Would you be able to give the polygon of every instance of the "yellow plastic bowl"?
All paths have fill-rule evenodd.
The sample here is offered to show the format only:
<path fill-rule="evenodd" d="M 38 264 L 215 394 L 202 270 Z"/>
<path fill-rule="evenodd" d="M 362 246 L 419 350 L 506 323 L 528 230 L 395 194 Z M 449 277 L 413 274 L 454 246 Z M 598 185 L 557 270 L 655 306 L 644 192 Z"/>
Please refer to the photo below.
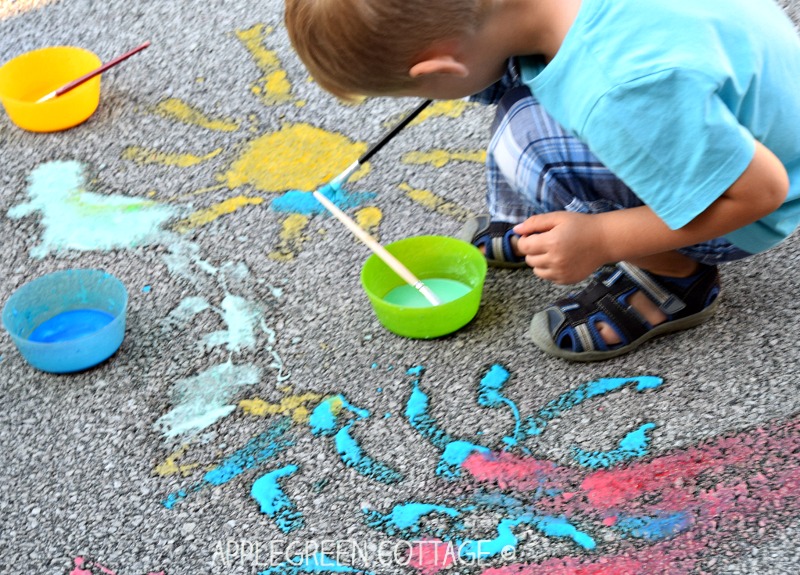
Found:
<path fill-rule="evenodd" d="M 0 100 L 12 122 L 23 129 L 36 132 L 50 132 L 62 130 L 78 125 L 91 116 L 98 106 L 100 95 L 100 75 L 95 77 L 61 96 L 37 104 L 36 100 L 100 66 L 101 59 L 92 52 L 79 47 L 62 46 L 43 48 L 19 55 L 0 67 Z"/>

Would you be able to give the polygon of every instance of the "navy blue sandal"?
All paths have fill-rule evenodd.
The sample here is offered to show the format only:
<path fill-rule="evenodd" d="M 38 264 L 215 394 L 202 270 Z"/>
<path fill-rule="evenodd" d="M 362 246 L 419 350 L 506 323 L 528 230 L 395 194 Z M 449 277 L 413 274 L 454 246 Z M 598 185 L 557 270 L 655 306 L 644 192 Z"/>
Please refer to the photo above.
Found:
<path fill-rule="evenodd" d="M 688 278 L 666 278 L 655 275 L 625 262 L 620 262 L 614 267 L 605 267 L 596 273 L 586 288 L 563 299 L 534 315 L 530 328 L 530 335 L 536 345 L 550 355 L 576 361 L 594 361 L 612 358 L 630 352 L 654 337 L 694 327 L 708 320 L 716 310 L 720 288 L 719 276 L 716 266 L 702 265 L 696 273 Z M 638 290 L 653 301 L 667 317 L 666 321 L 655 326 L 650 325 L 628 302 L 628 298 Z M 621 342 L 615 345 L 606 345 L 596 326 L 598 322 L 604 322 L 616 332 Z"/>
<path fill-rule="evenodd" d="M 511 242 L 512 237 L 519 237 L 512 231 L 516 224 L 507 222 L 492 222 L 489 215 L 481 215 L 467 221 L 455 237 L 472 244 L 479 248 L 483 247 L 488 266 L 502 268 L 521 268 L 527 266 L 524 257 L 514 254 Z"/>

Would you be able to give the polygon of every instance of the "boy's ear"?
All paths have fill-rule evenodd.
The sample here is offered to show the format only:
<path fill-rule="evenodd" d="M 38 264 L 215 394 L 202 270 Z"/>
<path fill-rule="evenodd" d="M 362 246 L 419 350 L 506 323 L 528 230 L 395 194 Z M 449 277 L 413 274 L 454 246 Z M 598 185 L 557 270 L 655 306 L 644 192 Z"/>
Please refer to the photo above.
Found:
<path fill-rule="evenodd" d="M 460 77 L 464 77 L 468 76 L 469 72 L 468 68 L 462 63 L 449 54 L 443 54 L 434 56 L 427 57 L 413 65 L 409 70 L 409 75 L 413 78 L 428 75 L 452 75 Z"/>

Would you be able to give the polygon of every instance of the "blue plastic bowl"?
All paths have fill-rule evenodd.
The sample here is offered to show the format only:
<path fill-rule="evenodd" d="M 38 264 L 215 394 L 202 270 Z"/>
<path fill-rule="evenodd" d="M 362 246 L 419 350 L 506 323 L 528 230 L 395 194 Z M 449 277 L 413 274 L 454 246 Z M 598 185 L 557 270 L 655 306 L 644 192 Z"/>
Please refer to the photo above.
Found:
<path fill-rule="evenodd" d="M 99 270 L 77 269 L 48 274 L 24 285 L 11 295 L 3 309 L 2 322 L 22 356 L 33 366 L 45 372 L 66 373 L 84 370 L 100 363 L 115 353 L 124 339 L 128 294 L 123 284 L 112 275 Z"/>

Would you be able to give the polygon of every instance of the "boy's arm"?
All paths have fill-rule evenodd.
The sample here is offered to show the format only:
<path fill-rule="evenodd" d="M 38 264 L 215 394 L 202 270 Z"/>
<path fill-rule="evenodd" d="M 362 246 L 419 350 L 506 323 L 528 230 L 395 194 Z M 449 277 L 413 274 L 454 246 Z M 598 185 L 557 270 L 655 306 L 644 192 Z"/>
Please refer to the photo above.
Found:
<path fill-rule="evenodd" d="M 596 214 L 585 214 L 562 211 L 536 215 L 515 227 L 515 231 L 521 235 L 518 246 L 538 276 L 556 283 L 567 284 L 581 281 L 603 264 L 663 253 L 719 237 L 753 222 L 776 210 L 785 200 L 789 188 L 788 176 L 784 167 L 775 155 L 760 143 L 756 142 L 754 158 L 742 174 L 716 201 L 683 228 L 672 230 L 647 206 Z"/>

